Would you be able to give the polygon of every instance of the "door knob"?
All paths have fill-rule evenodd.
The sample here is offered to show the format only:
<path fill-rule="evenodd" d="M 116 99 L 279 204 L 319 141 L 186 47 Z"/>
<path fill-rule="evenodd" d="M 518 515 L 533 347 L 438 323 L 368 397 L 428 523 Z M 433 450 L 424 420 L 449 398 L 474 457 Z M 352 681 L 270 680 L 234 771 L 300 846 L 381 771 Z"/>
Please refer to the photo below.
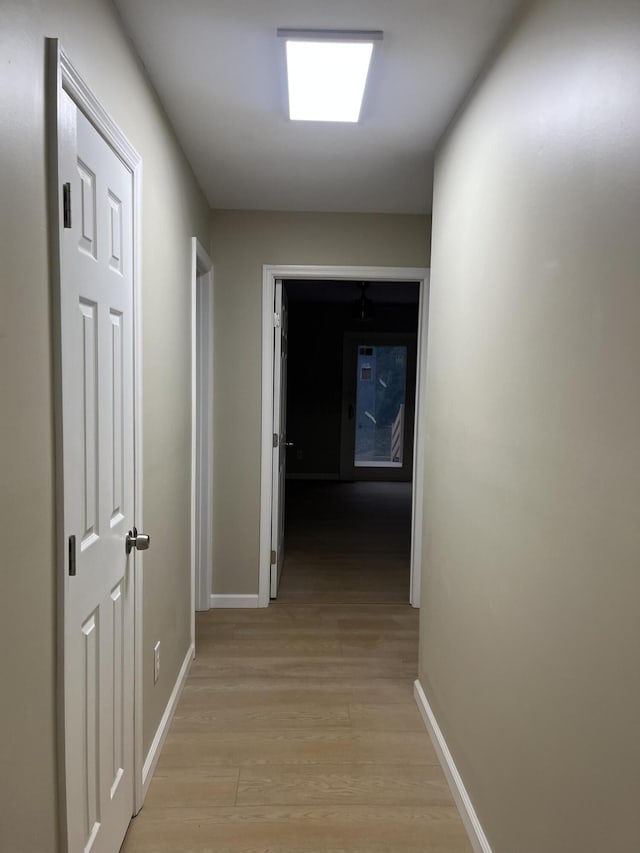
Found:
<path fill-rule="evenodd" d="M 133 548 L 135 548 L 140 551 L 147 550 L 150 545 L 150 536 L 146 534 L 138 534 L 136 526 L 134 527 L 132 532 L 131 530 L 127 533 L 125 545 L 126 553 L 129 554 Z"/>

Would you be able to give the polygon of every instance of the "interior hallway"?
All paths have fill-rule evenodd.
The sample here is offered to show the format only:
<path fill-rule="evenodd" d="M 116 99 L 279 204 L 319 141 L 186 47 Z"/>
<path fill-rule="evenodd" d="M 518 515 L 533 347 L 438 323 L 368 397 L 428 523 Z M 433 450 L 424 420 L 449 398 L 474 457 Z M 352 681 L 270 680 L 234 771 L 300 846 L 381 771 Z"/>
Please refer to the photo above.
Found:
<path fill-rule="evenodd" d="M 133 821 L 123 848 L 126 853 L 347 853 L 466 853 L 471 849 L 411 692 L 417 672 L 418 612 L 405 603 L 408 597 L 407 496 L 410 516 L 410 491 L 404 483 L 380 490 L 377 484 L 354 484 L 341 490 L 337 484 L 317 484 L 311 489 L 297 483 L 288 491 L 289 544 L 279 600 L 262 610 L 213 610 L 197 616 L 197 654 L 142 812 Z M 306 518 L 316 517 L 317 532 L 305 540 Z M 392 495 L 386 511 L 380 492 Z"/>

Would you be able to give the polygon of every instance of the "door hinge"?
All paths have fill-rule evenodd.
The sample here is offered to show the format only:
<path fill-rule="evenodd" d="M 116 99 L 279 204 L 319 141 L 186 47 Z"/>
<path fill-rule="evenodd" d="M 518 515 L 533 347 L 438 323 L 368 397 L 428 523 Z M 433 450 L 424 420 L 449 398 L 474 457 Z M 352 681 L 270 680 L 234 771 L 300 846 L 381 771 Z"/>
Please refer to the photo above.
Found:
<path fill-rule="evenodd" d="M 274 329 L 275 328 L 279 328 L 281 325 L 281 315 L 278 313 L 274 313 L 273 320 Z"/>
<path fill-rule="evenodd" d="M 276 550 L 271 550 L 271 565 L 275 565 L 277 561 L 277 554 Z"/>
<path fill-rule="evenodd" d="M 279 437 L 277 433 L 273 433 L 273 448 L 277 448 L 279 445 Z"/>
<path fill-rule="evenodd" d="M 69 576 L 76 576 L 76 539 L 75 535 L 70 535 L 68 541 L 68 570 Z"/>
<path fill-rule="evenodd" d="M 71 221 L 71 185 L 70 181 L 63 184 L 63 228 L 68 229 L 72 228 Z"/>

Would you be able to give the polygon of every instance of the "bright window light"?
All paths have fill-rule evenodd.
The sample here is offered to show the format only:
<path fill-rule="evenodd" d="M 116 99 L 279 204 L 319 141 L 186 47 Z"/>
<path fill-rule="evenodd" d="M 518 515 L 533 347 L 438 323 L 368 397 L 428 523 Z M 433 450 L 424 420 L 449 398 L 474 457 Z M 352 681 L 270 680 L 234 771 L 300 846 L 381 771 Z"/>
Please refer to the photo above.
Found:
<path fill-rule="evenodd" d="M 361 36 L 349 41 L 348 34 L 332 34 L 314 40 L 312 33 L 301 38 L 287 36 L 286 49 L 288 82 L 289 114 L 293 121 L 358 122 L 373 49 L 373 41 L 381 38 L 382 33 L 375 33 L 367 41 Z"/>

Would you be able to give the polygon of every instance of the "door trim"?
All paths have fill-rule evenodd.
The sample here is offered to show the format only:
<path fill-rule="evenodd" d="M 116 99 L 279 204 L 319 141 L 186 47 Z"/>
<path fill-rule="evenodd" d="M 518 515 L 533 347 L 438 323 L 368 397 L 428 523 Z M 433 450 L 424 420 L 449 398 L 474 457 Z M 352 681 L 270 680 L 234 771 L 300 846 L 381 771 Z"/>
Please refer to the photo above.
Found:
<path fill-rule="evenodd" d="M 213 451 L 213 267 L 211 259 L 198 239 L 192 237 L 191 305 L 191 386 L 192 398 L 191 415 L 192 421 L 191 442 L 191 644 L 195 647 L 195 610 L 202 611 L 210 609 L 212 590 L 211 564 L 212 554 Z M 207 364 L 206 378 L 207 394 L 200 394 L 198 364 Z M 203 449 L 203 439 L 206 444 L 206 453 Z M 204 477 L 198 477 L 198 472 L 204 473 Z"/>
<path fill-rule="evenodd" d="M 132 175 L 133 205 L 133 245 L 134 431 L 134 516 L 138 527 L 143 530 L 142 429 L 141 241 L 142 160 L 77 71 L 58 39 L 46 39 L 47 69 L 46 125 L 47 129 L 47 182 L 52 300 L 53 389 L 54 403 L 56 464 L 56 488 L 55 499 L 57 627 L 56 648 L 57 753 L 61 849 L 67 849 L 67 818 L 65 753 L 64 674 L 64 644 L 66 553 L 64 537 L 64 510 L 62 436 L 61 318 L 60 313 L 61 285 L 61 257 L 60 234 L 62 204 L 59 174 L 60 103 L 62 92 L 66 92 L 112 148 Z M 143 763 L 142 668 L 142 610 L 143 556 L 136 552 L 133 566 L 134 588 L 134 729 L 133 738 L 134 798 L 131 814 L 136 814 L 142 806 L 143 795 L 142 774 Z"/>
<path fill-rule="evenodd" d="M 271 499 L 273 508 L 273 496 L 277 491 L 278 505 L 284 513 L 284 482 L 286 478 L 286 448 L 281 445 L 286 439 L 286 422 L 283 430 L 282 383 L 283 375 L 286 383 L 286 367 L 283 374 L 283 341 L 285 333 L 285 307 L 286 293 L 282 280 L 276 278 L 274 289 L 274 312 L 273 357 L 274 361 L 273 382 L 272 430 L 274 438 L 273 449 Z M 271 511 L 271 547 L 273 551 L 271 558 L 270 599 L 276 599 L 283 560 L 282 547 L 281 549 L 283 528 L 280 524 L 281 519 Z M 278 326 L 274 324 L 278 316 Z M 276 436 L 280 437 L 276 443 Z M 285 357 L 287 352 L 285 347 Z"/>
<path fill-rule="evenodd" d="M 414 431 L 411 568 L 410 573 L 410 602 L 413 607 L 419 607 L 422 542 L 422 517 L 424 482 L 424 450 L 417 438 L 424 424 L 425 371 L 423 363 L 426 359 L 427 344 L 429 288 L 430 271 L 426 268 L 294 265 L 263 265 L 262 300 L 262 401 L 261 424 L 261 496 L 258 607 L 269 607 L 272 503 L 271 490 L 272 481 L 273 389 L 274 356 L 273 351 L 273 304 L 276 279 L 292 279 L 354 281 L 416 281 L 419 285 L 419 319 L 417 343 L 416 409 Z"/>

